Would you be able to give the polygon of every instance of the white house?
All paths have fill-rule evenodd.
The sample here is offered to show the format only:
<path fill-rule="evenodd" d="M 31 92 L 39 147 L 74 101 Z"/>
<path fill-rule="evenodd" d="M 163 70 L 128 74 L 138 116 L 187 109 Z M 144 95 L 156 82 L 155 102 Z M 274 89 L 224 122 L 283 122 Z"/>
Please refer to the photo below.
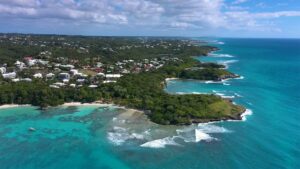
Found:
<path fill-rule="evenodd" d="M 77 79 L 76 82 L 81 83 L 83 83 L 87 80 L 83 79 Z"/>
<path fill-rule="evenodd" d="M 68 86 L 72 87 L 76 87 L 76 84 L 71 84 Z"/>
<path fill-rule="evenodd" d="M 97 76 L 105 77 L 105 74 L 103 73 L 97 73 Z"/>
<path fill-rule="evenodd" d="M 20 81 L 31 82 L 33 80 L 29 78 L 23 78 L 21 79 L 20 80 Z"/>
<path fill-rule="evenodd" d="M 35 78 L 43 78 L 43 75 L 41 73 L 37 73 L 32 76 Z"/>
<path fill-rule="evenodd" d="M 0 74 L 2 74 L 6 73 L 6 68 L 4 67 L 0 67 Z"/>
<path fill-rule="evenodd" d="M 61 86 L 65 86 L 65 84 L 60 82 L 57 82 L 52 85 L 63 87 Z"/>
<path fill-rule="evenodd" d="M 71 69 L 70 72 L 71 75 L 75 75 L 78 74 L 78 70 L 76 69 Z"/>
<path fill-rule="evenodd" d="M 117 79 L 121 77 L 123 75 L 119 74 L 107 74 L 104 76 L 108 79 Z"/>
<path fill-rule="evenodd" d="M 97 88 L 99 86 L 95 85 L 90 85 L 87 87 L 92 88 Z"/>
<path fill-rule="evenodd" d="M 37 62 L 37 60 L 35 59 L 28 59 L 27 61 L 27 65 L 30 66 L 32 66 L 36 64 Z"/>
<path fill-rule="evenodd" d="M 56 75 L 52 73 L 48 73 L 47 75 L 46 73 L 46 77 L 47 79 L 51 79 Z"/>
<path fill-rule="evenodd" d="M 6 73 L 2 74 L 3 78 L 6 79 L 15 79 L 16 77 L 16 73 L 14 72 L 9 72 L 11 73 Z"/>
<path fill-rule="evenodd" d="M 58 77 L 60 80 L 66 79 L 70 79 L 70 74 L 68 73 L 60 73 L 59 72 Z"/>
<path fill-rule="evenodd" d="M 12 82 L 19 82 L 21 80 L 19 78 L 16 78 L 12 79 Z"/>
<path fill-rule="evenodd" d="M 49 85 L 50 88 L 58 88 L 56 89 L 61 88 L 59 86 L 55 85 Z"/>
<path fill-rule="evenodd" d="M 76 67 L 73 65 L 68 64 L 66 65 L 61 65 L 58 67 L 62 68 L 69 69 L 74 69 Z"/>
<path fill-rule="evenodd" d="M 16 60 L 15 65 L 18 69 L 23 69 L 25 67 L 25 63 L 18 61 L 17 62 Z"/>

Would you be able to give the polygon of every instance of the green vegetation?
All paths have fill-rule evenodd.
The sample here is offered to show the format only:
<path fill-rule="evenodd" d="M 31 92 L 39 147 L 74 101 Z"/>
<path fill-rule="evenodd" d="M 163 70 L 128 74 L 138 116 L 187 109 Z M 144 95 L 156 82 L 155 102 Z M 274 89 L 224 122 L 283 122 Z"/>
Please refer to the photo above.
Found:
<path fill-rule="evenodd" d="M 107 102 L 112 102 L 116 104 L 145 111 L 149 116 L 152 121 L 161 124 L 189 124 L 193 122 L 203 122 L 227 119 L 239 119 L 241 113 L 245 110 L 241 106 L 233 105 L 230 101 L 222 99 L 221 97 L 213 95 L 173 95 L 169 94 L 164 91 L 165 79 L 172 77 L 177 74 L 181 77 L 191 78 L 192 75 L 183 76 L 184 72 L 187 72 L 186 67 L 194 64 L 196 62 L 188 60 L 180 65 L 168 65 L 156 71 L 150 72 L 145 72 L 137 74 L 131 74 L 124 76 L 114 84 L 102 84 L 99 88 L 93 89 L 87 87 L 77 88 L 71 88 L 69 87 L 58 89 L 49 88 L 45 82 L 41 81 L 36 81 L 29 83 L 8 83 L 0 86 L 0 104 L 14 103 L 17 104 L 30 104 L 42 107 L 55 106 L 68 102 L 76 101 L 81 102 L 92 102 L 97 100 L 101 100 Z M 187 70 L 192 71 L 196 78 L 201 78 L 201 80 L 213 80 L 223 74 L 216 74 L 211 73 L 212 70 L 217 71 L 215 68 L 200 69 L 204 74 L 197 75 L 198 71 Z M 230 73 L 224 70 L 219 70 L 226 74 Z"/>
<path fill-rule="evenodd" d="M 39 53 L 46 50 L 52 54 L 46 57 L 49 61 L 70 63 L 76 59 L 78 60 L 76 67 L 80 68 L 84 65 L 92 66 L 94 61 L 112 64 L 119 60 L 128 59 L 138 60 L 152 58 L 158 58 L 158 60 L 164 57 L 176 58 L 177 62 L 165 62 L 162 67 L 148 71 L 141 71 L 141 73 L 133 73 L 124 75 L 115 83 L 103 83 L 96 88 L 90 88 L 86 85 L 79 87 L 73 87 L 67 86 L 59 88 L 51 88 L 48 86 L 54 82 L 42 79 L 35 79 L 31 82 L 13 82 L 8 80 L 0 79 L 0 104 L 31 104 L 43 108 L 60 105 L 66 102 L 88 102 L 101 101 L 120 105 L 145 111 L 152 121 L 161 124 L 189 124 L 195 122 L 204 122 L 228 119 L 240 119 L 240 114 L 245 110 L 242 106 L 235 105 L 230 101 L 214 95 L 175 95 L 169 94 L 164 91 L 165 83 L 165 79 L 175 77 L 185 79 L 212 80 L 220 80 L 228 78 L 236 77 L 236 75 L 225 70 L 223 65 L 208 63 L 201 63 L 190 57 L 191 56 L 207 55 L 207 53 L 217 49 L 213 47 L 194 45 L 189 41 L 176 39 L 152 38 L 120 38 L 108 37 L 54 36 L 35 36 L 19 35 L 21 38 L 14 37 L 11 44 L 11 38 L 6 38 L 1 42 L 0 49 L 1 63 L 8 63 L 9 66 L 17 60 L 27 55 L 39 55 Z M 21 72 L 24 74 L 29 73 L 32 69 Z M 94 72 L 85 72 L 91 76 Z M 10 68 L 14 69 L 12 65 Z"/>

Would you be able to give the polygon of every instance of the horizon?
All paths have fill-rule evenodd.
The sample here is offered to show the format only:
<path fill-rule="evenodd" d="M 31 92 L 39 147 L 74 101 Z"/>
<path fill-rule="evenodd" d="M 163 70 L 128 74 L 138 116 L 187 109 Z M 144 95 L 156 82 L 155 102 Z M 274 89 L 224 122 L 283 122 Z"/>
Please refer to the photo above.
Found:
<path fill-rule="evenodd" d="M 227 37 L 209 36 L 171 36 L 173 35 L 168 36 L 164 36 L 148 35 L 107 35 L 93 35 L 75 34 L 62 34 L 44 33 L 31 33 L 13 32 L 0 32 L 0 35 L 14 35 L 12 34 L 20 35 L 24 35 L 43 36 L 74 36 L 93 37 L 133 37 L 131 38 L 137 37 L 135 38 L 142 37 L 163 38 L 207 38 L 211 39 L 215 38 L 231 39 L 287 39 L 300 40 L 300 37 Z"/>
<path fill-rule="evenodd" d="M 190 0 L 186 1 L 170 0 L 161 1 L 155 0 L 116 0 L 112 1 L 104 0 L 98 1 L 92 0 L 3 0 L 0 3 L 0 32 L 7 33 L 40 34 L 76 35 L 89 36 L 143 36 L 166 37 L 211 37 L 234 38 L 300 38 L 300 2 L 295 0 L 275 0 L 271 2 L 267 1 L 251 0 Z"/>

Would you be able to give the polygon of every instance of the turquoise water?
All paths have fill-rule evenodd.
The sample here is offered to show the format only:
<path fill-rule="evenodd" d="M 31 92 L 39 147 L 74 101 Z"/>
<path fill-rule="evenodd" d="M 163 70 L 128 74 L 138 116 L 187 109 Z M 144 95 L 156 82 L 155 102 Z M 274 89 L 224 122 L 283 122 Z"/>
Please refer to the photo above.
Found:
<path fill-rule="evenodd" d="M 194 169 L 250 169 L 254 168 L 267 169 L 271 168 L 294 169 L 300 168 L 300 91 L 300 40 L 276 39 L 218 39 L 219 43 L 215 43 L 221 50 L 212 54 L 208 57 L 196 58 L 206 62 L 217 62 L 226 64 L 229 70 L 242 76 L 242 78 L 230 80 L 219 83 L 174 80 L 169 82 L 166 91 L 170 93 L 214 93 L 226 97 L 232 98 L 234 102 L 241 104 L 248 108 L 252 115 L 247 116 L 247 120 L 238 122 L 223 122 L 182 127 L 168 126 L 160 126 L 147 121 L 146 117 L 138 113 L 128 113 L 121 109 L 114 107 L 84 106 L 78 107 L 60 107 L 42 111 L 38 110 L 34 107 L 21 107 L 5 109 L 0 109 L 0 169 L 57 169 L 70 168 L 74 169 L 125 168 L 148 168 L 179 169 L 183 168 Z M 33 132 L 28 131 L 29 126 L 37 130 Z"/>

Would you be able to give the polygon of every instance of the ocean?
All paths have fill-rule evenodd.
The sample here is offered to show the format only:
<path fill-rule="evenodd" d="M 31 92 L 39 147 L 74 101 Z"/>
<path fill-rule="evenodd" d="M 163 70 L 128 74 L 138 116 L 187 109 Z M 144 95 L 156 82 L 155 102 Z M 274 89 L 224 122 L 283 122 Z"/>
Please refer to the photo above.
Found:
<path fill-rule="evenodd" d="M 92 105 L 88 106 L 62 106 L 41 111 L 35 107 L 29 106 L 0 109 L 0 169 L 63 169 L 67 168 L 78 169 L 196 169 L 296 169 L 300 168 L 300 46 L 300 40 L 294 39 L 225 39 L 219 39 L 209 40 L 209 43 L 220 48 L 217 52 L 212 53 L 207 57 L 194 57 L 203 62 L 215 62 L 223 64 L 231 71 L 241 76 L 241 78 L 228 80 L 218 83 L 189 80 L 173 80 L 169 81 L 165 90 L 171 94 L 197 93 L 212 93 L 231 99 L 236 103 L 246 107 L 248 112 L 243 121 L 231 121 L 185 126 L 163 126 L 151 123 L 143 114 L 122 108 Z M 36 131 L 28 131 L 30 127 L 34 127 Z"/>

